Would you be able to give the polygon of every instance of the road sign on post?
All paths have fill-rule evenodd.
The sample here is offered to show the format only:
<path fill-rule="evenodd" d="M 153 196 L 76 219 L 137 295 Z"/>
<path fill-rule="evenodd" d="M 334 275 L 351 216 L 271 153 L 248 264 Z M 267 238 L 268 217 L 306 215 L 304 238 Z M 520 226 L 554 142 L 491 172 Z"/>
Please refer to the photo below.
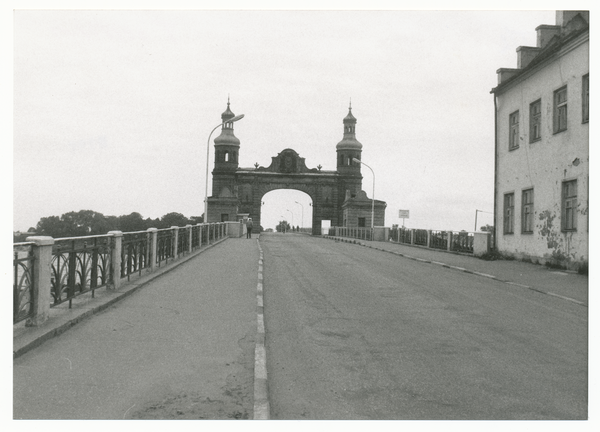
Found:
<path fill-rule="evenodd" d="M 400 217 L 403 221 L 403 222 L 402 226 L 404 227 L 404 220 L 407 218 L 409 218 L 409 210 L 399 210 L 399 219 Z"/>

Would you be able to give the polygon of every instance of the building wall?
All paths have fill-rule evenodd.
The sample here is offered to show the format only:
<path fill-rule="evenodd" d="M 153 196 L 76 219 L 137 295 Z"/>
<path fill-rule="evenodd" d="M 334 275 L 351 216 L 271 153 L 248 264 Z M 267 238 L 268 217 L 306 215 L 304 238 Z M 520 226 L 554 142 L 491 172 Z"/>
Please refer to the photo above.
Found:
<path fill-rule="evenodd" d="M 589 224 L 588 216 L 589 144 L 589 123 L 582 123 L 582 77 L 589 73 L 589 37 L 574 46 L 563 48 L 563 55 L 555 56 L 550 63 L 497 93 L 497 129 L 496 216 L 497 250 L 521 257 L 531 257 L 541 262 L 555 261 L 576 267 L 578 262 L 587 261 Z M 562 182 L 577 179 L 576 231 L 563 232 L 562 227 Z M 554 91 L 567 85 L 567 130 L 553 133 Z M 522 233 L 522 191 L 533 187 L 533 230 L 532 234 Z M 541 139 L 530 144 L 530 104 L 541 98 Z M 514 234 L 504 234 L 504 194 L 514 192 Z M 519 110 L 519 147 L 509 151 L 510 124 L 508 116 Z"/>

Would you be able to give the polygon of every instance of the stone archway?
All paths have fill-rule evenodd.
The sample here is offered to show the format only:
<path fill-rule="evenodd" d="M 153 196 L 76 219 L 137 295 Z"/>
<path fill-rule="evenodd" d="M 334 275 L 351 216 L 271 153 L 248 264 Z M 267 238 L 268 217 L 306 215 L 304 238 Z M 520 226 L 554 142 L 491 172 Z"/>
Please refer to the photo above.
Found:
<path fill-rule="evenodd" d="M 360 191 L 362 177 L 350 174 L 343 175 L 337 171 L 326 171 L 319 168 L 307 168 L 304 159 L 295 150 L 287 148 L 272 158 L 271 164 L 267 167 L 257 165 L 253 168 L 237 168 L 234 172 L 213 173 L 213 196 L 209 198 L 209 208 L 208 221 L 221 220 L 223 215 L 249 214 L 256 225 L 260 225 L 262 199 L 265 194 L 274 190 L 285 189 L 298 190 L 309 195 L 313 203 L 313 217 L 312 226 L 313 234 L 320 234 L 322 220 L 330 220 L 332 225 L 340 225 L 342 221 L 342 205 L 346 196 L 346 190 Z M 229 220 L 236 220 L 230 216 Z M 215 191 L 218 195 L 214 196 Z"/>

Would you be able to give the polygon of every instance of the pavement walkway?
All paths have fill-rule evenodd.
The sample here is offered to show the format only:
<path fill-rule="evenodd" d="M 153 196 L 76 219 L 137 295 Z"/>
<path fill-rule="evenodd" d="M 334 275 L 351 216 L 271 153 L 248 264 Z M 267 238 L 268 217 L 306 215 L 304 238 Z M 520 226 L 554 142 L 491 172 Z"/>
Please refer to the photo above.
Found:
<path fill-rule="evenodd" d="M 74 302 L 72 309 L 52 308 L 53 316 L 45 325 L 37 329 L 15 326 L 13 333 L 13 415 L 15 419 L 236 419 L 253 418 L 254 356 L 257 329 L 257 283 L 260 252 L 256 237 L 252 240 L 229 238 L 182 258 L 157 272 L 146 275 L 116 291 L 98 290 L 96 298 Z"/>
<path fill-rule="evenodd" d="M 383 251 L 407 258 L 444 266 L 457 271 L 462 271 L 473 274 L 477 277 L 486 277 L 539 292 L 541 294 L 555 296 L 587 307 L 589 303 L 588 294 L 588 277 L 574 272 L 553 269 L 540 265 L 514 260 L 500 260 L 488 261 L 469 255 L 422 247 L 388 242 L 365 241 L 339 237 L 327 236 L 325 238 L 337 241 L 344 241 Z"/>

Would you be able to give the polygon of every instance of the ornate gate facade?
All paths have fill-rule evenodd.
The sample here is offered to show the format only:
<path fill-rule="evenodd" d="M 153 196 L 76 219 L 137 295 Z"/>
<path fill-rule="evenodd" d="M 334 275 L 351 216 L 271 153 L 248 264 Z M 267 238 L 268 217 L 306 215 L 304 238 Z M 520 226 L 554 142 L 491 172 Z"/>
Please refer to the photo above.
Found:
<path fill-rule="evenodd" d="M 361 160 L 362 144 L 357 141 L 355 135 L 356 118 L 352 115 L 351 106 L 348 114 L 344 119 L 344 138 L 336 145 L 337 161 L 337 171 L 322 170 L 320 165 L 315 168 L 307 168 L 304 158 L 291 148 L 284 149 L 276 156 L 272 157 L 271 164 L 267 167 L 256 164 L 253 168 L 240 168 L 238 164 L 240 143 L 233 133 L 233 123 L 227 121 L 234 117 L 228 102 L 227 109 L 221 116 L 223 123 L 221 135 L 214 140 L 215 156 L 213 175 L 212 195 L 208 199 L 208 222 L 231 220 L 238 220 L 240 214 L 248 214 L 253 220 L 255 227 L 260 226 L 261 216 L 261 204 L 264 195 L 271 191 L 281 189 L 292 189 L 304 192 L 311 197 L 313 207 L 312 234 L 320 234 L 322 220 L 330 220 L 332 226 L 341 226 L 349 224 L 344 219 L 343 203 L 350 198 L 354 198 L 361 190 L 362 183 L 361 164 L 352 160 L 355 158 Z M 378 214 L 382 211 L 379 207 Z"/>

